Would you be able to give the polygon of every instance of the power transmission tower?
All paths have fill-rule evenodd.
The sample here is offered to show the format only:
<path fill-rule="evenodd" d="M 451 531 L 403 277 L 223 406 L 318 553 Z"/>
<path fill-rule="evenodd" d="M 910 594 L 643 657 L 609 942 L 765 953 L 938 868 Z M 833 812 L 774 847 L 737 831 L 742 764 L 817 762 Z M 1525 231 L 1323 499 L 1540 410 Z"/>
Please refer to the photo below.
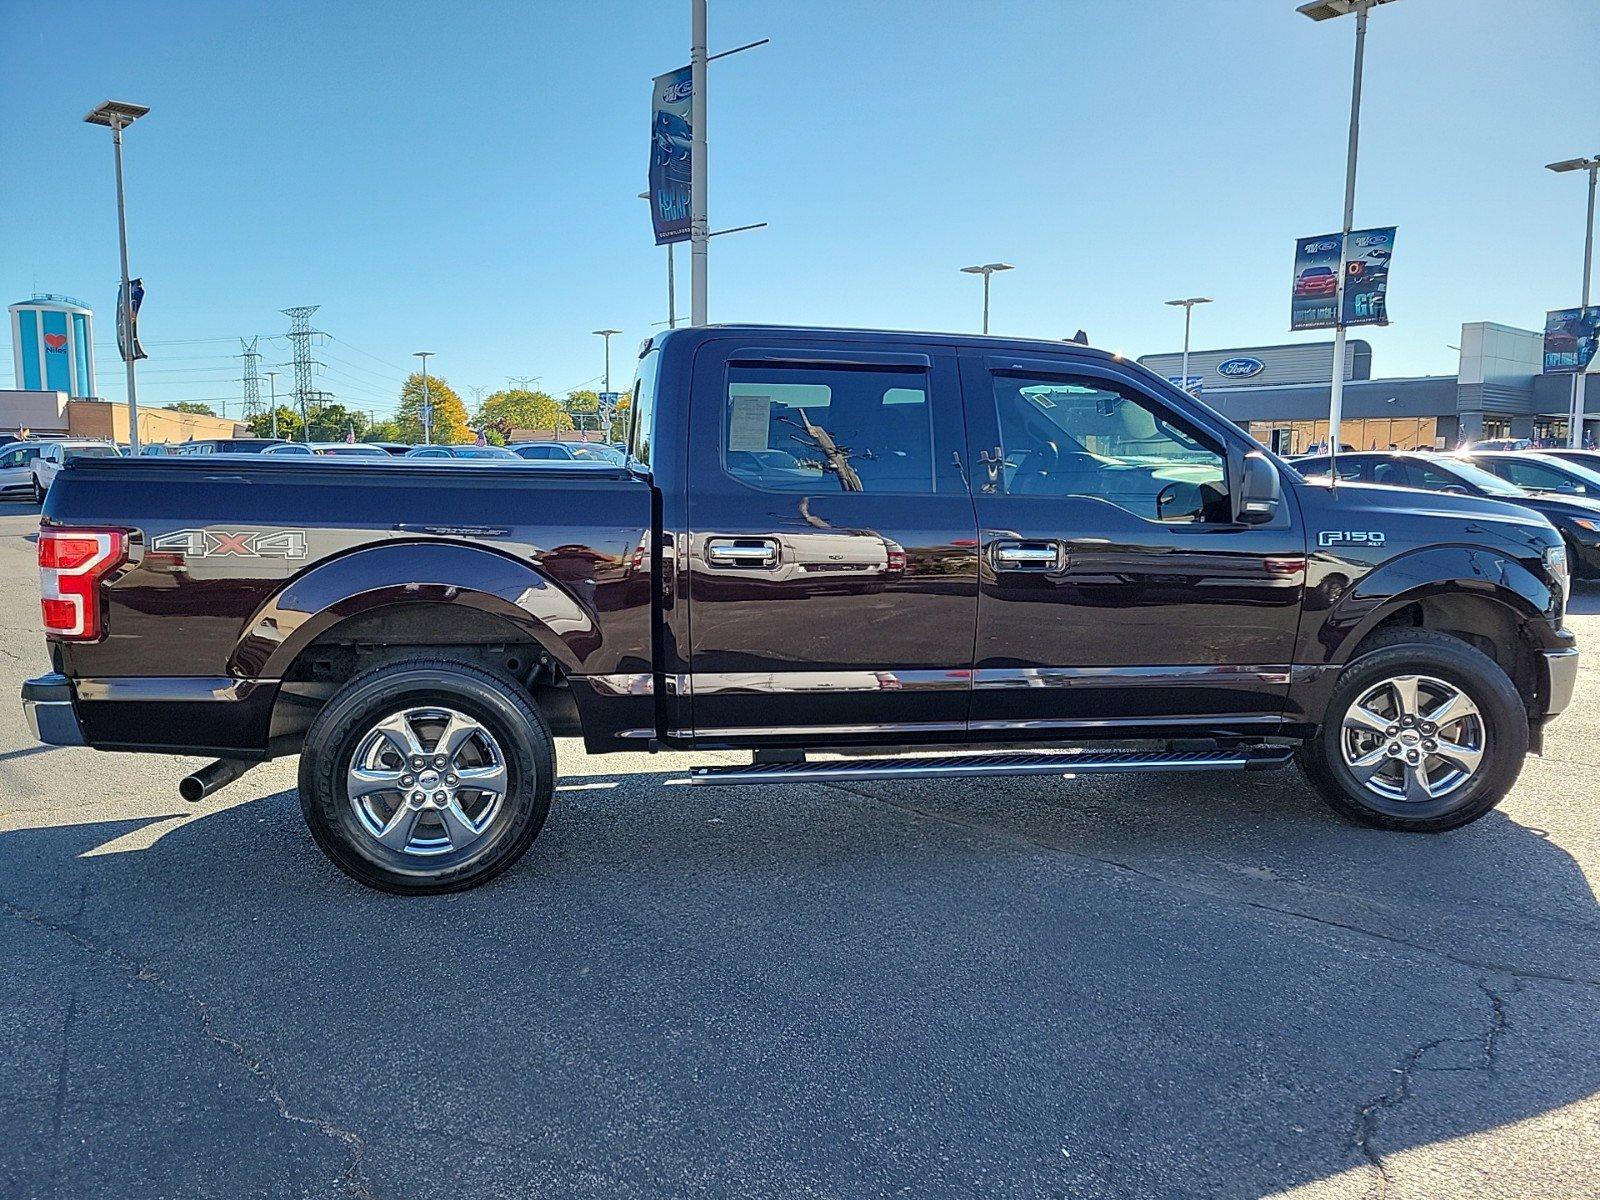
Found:
<path fill-rule="evenodd" d="M 239 357 L 244 358 L 244 395 L 243 399 L 245 420 L 249 421 L 260 414 L 259 375 L 258 368 L 261 355 L 257 349 L 258 337 L 252 337 L 248 340 L 240 338 L 243 352 Z"/>
<path fill-rule="evenodd" d="M 291 327 L 288 336 L 293 346 L 294 394 L 303 413 L 306 409 L 315 390 L 313 384 L 313 368 L 320 365 L 312 358 L 313 338 L 321 332 L 312 329 L 309 318 L 320 306 L 312 305 L 289 308 L 280 311 L 291 319 Z"/>

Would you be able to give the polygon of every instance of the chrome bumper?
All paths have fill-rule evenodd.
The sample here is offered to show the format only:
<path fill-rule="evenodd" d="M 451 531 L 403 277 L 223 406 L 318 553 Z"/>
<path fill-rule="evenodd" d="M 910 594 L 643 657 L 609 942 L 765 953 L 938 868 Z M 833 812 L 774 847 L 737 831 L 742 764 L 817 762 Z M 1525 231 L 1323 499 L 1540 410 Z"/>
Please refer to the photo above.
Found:
<path fill-rule="evenodd" d="M 71 684 L 65 676 L 53 673 L 25 681 L 21 690 L 22 705 L 29 728 L 36 740 L 55 746 L 83 746 L 86 742 L 73 705 Z"/>
<path fill-rule="evenodd" d="M 1556 716 L 1569 706 L 1575 690 L 1578 672 L 1578 650 L 1575 646 L 1544 652 L 1547 674 L 1547 701 L 1544 716 L 1548 718 Z"/>

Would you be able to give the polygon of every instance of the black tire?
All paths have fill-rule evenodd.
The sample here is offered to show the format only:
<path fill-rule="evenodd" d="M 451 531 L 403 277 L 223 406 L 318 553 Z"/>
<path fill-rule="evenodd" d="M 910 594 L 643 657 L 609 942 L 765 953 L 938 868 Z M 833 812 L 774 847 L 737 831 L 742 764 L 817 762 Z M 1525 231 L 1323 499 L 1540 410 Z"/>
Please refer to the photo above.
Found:
<path fill-rule="evenodd" d="M 45 499 L 46 491 L 41 485 L 36 475 L 32 480 L 32 487 L 33 503 L 42 505 Z"/>
<path fill-rule="evenodd" d="M 548 726 L 517 683 L 477 665 L 442 659 L 420 658 L 390 663 L 356 676 L 328 701 L 308 730 L 300 761 L 299 791 L 303 813 L 315 843 L 340 870 L 371 888 L 401 894 L 445 893 L 479 886 L 512 866 L 529 849 L 548 815 L 555 779 L 553 744 Z M 428 707 L 446 708 L 468 717 L 494 738 L 505 769 L 505 792 L 475 841 L 462 847 L 422 855 L 385 846 L 365 826 L 345 783 L 353 757 L 377 724 L 394 713 Z M 393 797 L 405 804 L 400 790 Z"/>
<path fill-rule="evenodd" d="M 1396 831 L 1437 832 L 1458 828 L 1483 816 L 1504 797 L 1517 780 L 1529 746 L 1526 706 L 1509 677 L 1490 657 L 1460 639 L 1434 631 L 1410 628 L 1386 632 L 1375 636 L 1341 672 L 1320 729 L 1300 747 L 1299 762 L 1326 802 L 1345 818 L 1363 825 Z M 1344 717 L 1356 700 L 1387 678 L 1410 674 L 1432 677 L 1463 691 L 1478 710 L 1483 738 L 1483 754 L 1475 772 L 1446 795 L 1430 801 L 1413 801 L 1377 796 L 1348 768 L 1341 753 Z"/>

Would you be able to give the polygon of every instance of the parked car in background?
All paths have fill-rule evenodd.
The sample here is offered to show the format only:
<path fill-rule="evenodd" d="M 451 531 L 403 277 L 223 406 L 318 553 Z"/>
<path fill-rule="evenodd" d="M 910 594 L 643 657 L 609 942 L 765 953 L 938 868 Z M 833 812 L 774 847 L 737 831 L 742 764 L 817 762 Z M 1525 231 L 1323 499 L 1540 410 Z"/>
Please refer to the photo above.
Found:
<path fill-rule="evenodd" d="M 1578 462 L 1564 459 L 1542 452 L 1473 452 L 1464 455 L 1471 461 L 1497 476 L 1526 490 L 1595 499 L 1600 497 L 1600 471 Z"/>
<path fill-rule="evenodd" d="M 1573 577 L 1587 580 L 1600 579 L 1600 501 L 1532 491 L 1483 468 L 1468 456 L 1409 452 L 1340 454 L 1336 464 L 1341 481 L 1368 483 L 1508 501 L 1543 515 L 1563 536 Z M 1289 460 L 1307 477 L 1327 476 L 1327 456 Z M 1506 454 L 1507 458 L 1525 456 Z"/>
<path fill-rule="evenodd" d="M 1594 450 L 1558 448 L 1547 448 L 1539 451 L 1541 455 L 1563 461 L 1570 462 L 1595 472 L 1600 472 L 1600 451 Z"/>
<path fill-rule="evenodd" d="M 173 448 L 174 453 L 180 455 L 201 455 L 217 453 L 258 453 L 270 447 L 285 444 L 284 439 L 246 437 L 241 438 L 207 439 L 192 440 L 177 444 Z"/>
<path fill-rule="evenodd" d="M 1469 448 L 1470 452 L 1489 451 L 1503 451 L 1524 450 L 1530 448 L 1532 444 L 1531 439 L 1523 438 L 1496 438 L 1483 440 L 1472 444 Z"/>
<path fill-rule="evenodd" d="M 268 447 L 260 452 L 265 455 L 276 456 L 372 457 L 377 458 L 388 457 L 387 452 L 381 447 L 364 443 L 332 442 L 292 442 Z"/>
<path fill-rule="evenodd" d="M 90 440 L 69 439 L 42 444 L 40 452 L 31 462 L 32 493 L 36 502 L 43 502 L 51 484 L 63 465 L 69 460 L 80 458 L 123 457 L 120 449 L 113 443 Z"/>
<path fill-rule="evenodd" d="M 603 461 L 619 466 L 627 461 L 625 453 L 606 443 L 577 441 L 570 442 L 556 441 L 534 441 L 509 444 L 507 448 L 521 458 L 531 461 Z"/>
<path fill-rule="evenodd" d="M 40 442 L 15 441 L 0 447 L 0 495 L 31 495 L 33 487 L 32 464 L 48 443 Z"/>
<path fill-rule="evenodd" d="M 403 456 L 409 458 L 426 458 L 441 459 L 446 458 L 511 461 L 520 461 L 517 455 L 505 448 L 493 446 L 479 446 L 471 444 L 455 445 L 436 444 L 414 447 Z"/>
<path fill-rule="evenodd" d="M 175 445 L 164 443 L 147 443 L 141 446 L 139 453 L 139 457 L 163 457 L 176 455 L 178 451 Z"/>
<path fill-rule="evenodd" d="M 406 455 L 414 446 L 404 442 L 380 441 L 366 443 L 380 448 L 390 455 L 398 457 Z"/>

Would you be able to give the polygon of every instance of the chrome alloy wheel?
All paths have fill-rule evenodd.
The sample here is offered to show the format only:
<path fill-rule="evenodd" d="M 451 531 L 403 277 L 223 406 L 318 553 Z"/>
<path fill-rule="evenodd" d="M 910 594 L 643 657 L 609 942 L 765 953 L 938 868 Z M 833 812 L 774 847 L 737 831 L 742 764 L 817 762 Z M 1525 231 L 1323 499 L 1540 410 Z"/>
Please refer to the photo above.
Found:
<path fill-rule="evenodd" d="M 481 723 L 453 709 L 429 706 L 405 709 L 377 722 L 359 742 L 346 773 L 346 793 L 362 830 L 386 849 L 411 856 L 429 856 L 461 851 L 484 836 L 503 805 L 509 784 L 505 753 L 496 738 Z"/>
<path fill-rule="evenodd" d="M 1436 801 L 1461 788 L 1477 772 L 1487 748 L 1486 725 L 1476 706 L 1459 687 L 1437 678 L 1423 675 L 1400 675 L 1381 681 L 1360 694 L 1342 718 L 1341 749 L 1344 765 L 1367 790 L 1387 800 L 1418 804 Z"/>

